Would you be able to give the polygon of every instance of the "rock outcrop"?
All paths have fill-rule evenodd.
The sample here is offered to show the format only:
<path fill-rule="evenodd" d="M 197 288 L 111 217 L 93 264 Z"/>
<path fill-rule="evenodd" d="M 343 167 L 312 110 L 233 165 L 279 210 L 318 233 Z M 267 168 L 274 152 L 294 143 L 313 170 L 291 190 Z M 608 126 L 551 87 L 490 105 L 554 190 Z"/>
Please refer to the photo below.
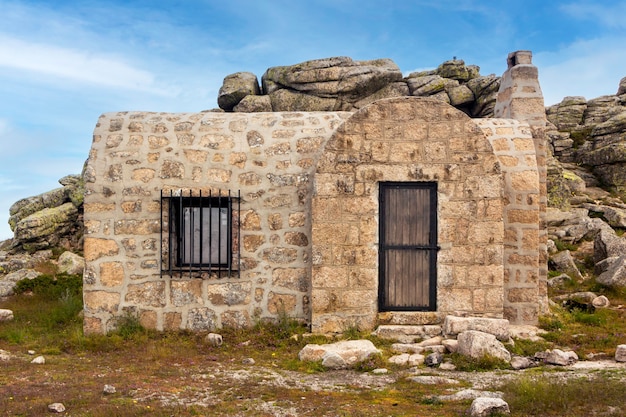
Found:
<path fill-rule="evenodd" d="M 620 193 L 624 193 L 626 182 L 626 148 L 624 144 L 626 139 L 626 91 L 624 87 L 625 82 L 622 78 L 616 95 L 606 95 L 586 101 L 584 97 L 565 97 L 561 102 L 546 109 L 549 126 L 548 136 L 550 140 L 554 156 L 561 162 L 578 164 L 588 168 L 597 178 L 601 183 Z"/>
<path fill-rule="evenodd" d="M 492 115 L 501 79 L 493 75 L 481 76 L 477 65 L 465 65 L 464 60 L 454 59 L 443 63 L 435 70 L 416 72 L 404 77 L 396 64 L 391 59 L 381 59 L 366 61 L 355 61 L 347 57 L 333 57 L 308 61 L 294 65 L 268 68 L 263 75 L 260 89 L 257 77 L 250 73 L 242 72 L 229 75 L 225 78 L 218 97 L 218 105 L 222 110 L 240 112 L 291 111 L 354 111 L 379 99 L 406 96 L 430 96 L 451 104 L 473 117 L 488 117 Z"/>
<path fill-rule="evenodd" d="M 10 217 L 9 224 L 14 234 L 11 244 L 13 250 L 24 250 L 30 252 L 60 246 L 69 249 L 78 249 L 82 246 L 81 241 L 83 233 L 82 208 L 84 193 L 84 183 L 80 175 L 69 175 L 58 180 L 62 187 L 38 195 L 22 199 L 14 203 L 9 210 Z"/>

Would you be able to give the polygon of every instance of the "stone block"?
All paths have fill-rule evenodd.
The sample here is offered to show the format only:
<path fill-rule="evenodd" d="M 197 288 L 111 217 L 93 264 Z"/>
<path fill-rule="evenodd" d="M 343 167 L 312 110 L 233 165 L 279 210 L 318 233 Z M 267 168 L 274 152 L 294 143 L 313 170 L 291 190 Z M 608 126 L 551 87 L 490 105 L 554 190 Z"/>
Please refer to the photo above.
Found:
<path fill-rule="evenodd" d="M 248 252 L 254 252 L 265 243 L 265 235 L 244 235 L 242 241 L 243 239 L 243 249 Z"/>
<path fill-rule="evenodd" d="M 157 314 L 155 311 L 147 310 L 142 310 L 139 315 L 139 321 L 144 328 L 151 329 L 157 329 L 158 323 L 157 318 Z"/>
<path fill-rule="evenodd" d="M 102 323 L 101 319 L 94 317 L 85 316 L 83 320 L 83 331 L 85 335 L 96 334 L 102 334 L 103 332 Z"/>
<path fill-rule="evenodd" d="M 272 286 L 282 287 L 297 291 L 307 292 L 309 287 L 308 282 L 309 281 L 307 271 L 305 268 L 277 268 L 272 271 Z"/>
<path fill-rule="evenodd" d="M 515 191 L 538 191 L 539 187 L 539 179 L 538 174 L 536 170 L 528 170 L 526 171 L 514 172 L 510 173 L 510 181 L 511 185 Z"/>
<path fill-rule="evenodd" d="M 102 262 L 100 265 L 100 283 L 104 286 L 109 287 L 113 287 L 121 285 L 123 283 L 125 275 L 124 269 L 122 263 L 118 262 Z"/>
<path fill-rule="evenodd" d="M 241 305 L 246 305 L 250 303 L 252 294 L 252 284 L 249 282 L 235 282 L 237 283 L 212 284 L 207 286 L 207 299 L 212 305 L 217 306 L 228 305 L 226 306 Z"/>
<path fill-rule="evenodd" d="M 136 235 L 147 235 L 155 233 L 159 233 L 161 228 L 159 220 L 138 220 L 130 219 L 128 220 L 119 220 L 114 223 L 114 233 L 117 235 L 125 234 Z"/>
<path fill-rule="evenodd" d="M 133 180 L 138 181 L 145 183 L 147 183 L 153 180 L 156 174 L 156 170 L 149 168 L 139 168 L 132 171 L 131 177 Z"/>
<path fill-rule="evenodd" d="M 179 307 L 185 306 L 187 305 L 202 304 L 202 284 L 204 282 L 200 279 L 193 279 L 195 280 L 175 281 L 171 281 L 170 286 L 170 296 L 172 305 Z"/>
<path fill-rule="evenodd" d="M 158 307 L 164 307 L 166 303 L 165 296 L 165 282 L 161 281 L 156 282 L 144 282 L 146 283 L 128 285 L 125 300 L 128 303 L 141 307 L 141 306 Z"/>
<path fill-rule="evenodd" d="M 229 310 L 221 313 L 221 325 L 224 327 L 237 328 L 235 329 L 248 328 L 251 324 L 251 320 L 249 315 L 247 311 Z"/>
<path fill-rule="evenodd" d="M 173 330 L 173 331 L 181 329 L 182 319 L 180 312 L 165 312 L 164 315 L 163 324 L 164 330 Z"/>
<path fill-rule="evenodd" d="M 218 325 L 217 320 L 217 316 L 215 312 L 211 309 L 204 307 L 197 307 L 189 310 L 187 317 L 186 328 L 193 331 L 215 331 Z"/>
<path fill-rule="evenodd" d="M 84 252 L 86 261 L 93 261 L 102 257 L 107 256 L 111 256 L 119 254 L 119 248 L 115 240 L 109 239 L 96 238 L 86 237 L 84 240 Z"/>
<path fill-rule="evenodd" d="M 344 267 L 314 267 L 312 271 L 312 284 L 314 288 L 344 288 L 348 287 L 349 277 L 349 269 Z"/>
<path fill-rule="evenodd" d="M 444 336 L 454 336 L 466 331 L 471 330 L 479 331 L 493 335 L 502 341 L 509 341 L 509 321 L 505 319 L 497 319 L 477 317 L 459 317 L 450 315 L 445 318 L 443 329 Z"/>
<path fill-rule="evenodd" d="M 268 295 L 268 311 L 272 314 L 294 314 L 296 306 L 296 296 L 289 294 L 282 294 L 271 292 Z"/>
<path fill-rule="evenodd" d="M 94 313 L 105 312 L 112 313 L 117 311 L 120 301 L 120 294 L 116 292 L 98 291 L 84 291 L 83 294 L 85 309 L 86 313 Z"/>

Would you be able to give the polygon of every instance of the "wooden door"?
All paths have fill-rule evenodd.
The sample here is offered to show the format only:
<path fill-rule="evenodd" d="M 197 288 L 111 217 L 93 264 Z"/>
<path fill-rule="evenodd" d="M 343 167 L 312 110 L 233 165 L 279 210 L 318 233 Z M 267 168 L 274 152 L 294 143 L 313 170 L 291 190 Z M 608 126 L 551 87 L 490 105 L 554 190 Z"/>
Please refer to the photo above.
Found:
<path fill-rule="evenodd" d="M 436 275 L 437 241 L 437 183 L 383 182 L 380 186 L 380 209 L 379 234 L 380 238 L 379 261 L 379 311 L 436 311 Z"/>

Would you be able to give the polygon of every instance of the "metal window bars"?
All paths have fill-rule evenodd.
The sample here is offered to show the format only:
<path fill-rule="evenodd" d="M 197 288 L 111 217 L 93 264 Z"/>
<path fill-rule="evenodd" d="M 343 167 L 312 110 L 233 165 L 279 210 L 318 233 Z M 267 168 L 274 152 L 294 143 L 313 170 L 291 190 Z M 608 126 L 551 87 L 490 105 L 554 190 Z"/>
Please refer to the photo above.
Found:
<path fill-rule="evenodd" d="M 188 273 L 190 278 L 194 277 L 221 276 L 239 277 L 240 265 L 240 190 L 235 197 L 229 191 L 218 190 L 216 194 L 211 191 L 205 196 L 200 190 L 195 196 L 191 189 L 186 193 L 182 190 L 175 191 L 171 190 L 166 194 L 161 189 L 161 262 L 160 275 L 181 276 Z"/>

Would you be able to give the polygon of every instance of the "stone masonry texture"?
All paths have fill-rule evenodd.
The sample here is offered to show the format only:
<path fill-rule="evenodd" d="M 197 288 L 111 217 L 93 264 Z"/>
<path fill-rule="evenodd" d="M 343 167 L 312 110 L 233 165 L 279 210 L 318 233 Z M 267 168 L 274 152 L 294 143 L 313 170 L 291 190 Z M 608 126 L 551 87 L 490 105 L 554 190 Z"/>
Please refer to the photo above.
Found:
<path fill-rule="evenodd" d="M 412 324 L 438 324 L 447 314 L 505 318 L 517 323 L 535 323 L 545 301 L 545 231 L 541 220 L 545 202 L 541 131 L 527 120 L 499 119 L 473 119 L 449 105 L 432 98 L 403 97 L 378 101 L 356 112 L 180 113 L 123 112 L 102 114 L 95 128 L 92 147 L 85 171 L 85 325 L 86 333 L 104 333 L 115 327 L 116 318 L 128 312 L 136 314 L 145 326 L 160 330 L 179 329 L 210 331 L 223 326 L 246 327 L 256 320 L 286 314 L 310 323 L 314 332 L 340 332 L 353 325 L 369 330 L 381 322 Z M 432 312 L 378 312 L 378 188 L 381 181 L 437 182 L 438 206 L 437 310 Z M 240 191 L 239 273 L 228 276 L 160 273 L 168 245 L 161 230 L 161 191 L 199 194 Z M 514 92 L 509 92 L 512 102 L 505 108 L 517 108 Z"/>

